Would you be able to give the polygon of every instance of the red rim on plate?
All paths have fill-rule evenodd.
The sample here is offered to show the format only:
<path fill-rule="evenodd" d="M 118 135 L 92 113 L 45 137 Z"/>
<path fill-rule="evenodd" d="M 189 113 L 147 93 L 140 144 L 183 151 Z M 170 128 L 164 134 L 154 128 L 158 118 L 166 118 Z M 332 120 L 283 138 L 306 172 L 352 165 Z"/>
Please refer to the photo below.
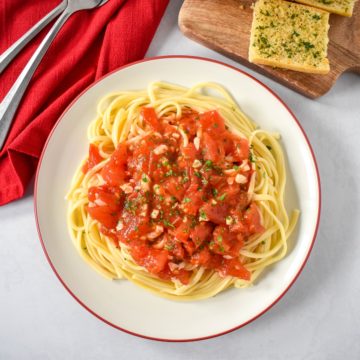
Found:
<path fill-rule="evenodd" d="M 142 338 L 153 340 L 171 342 L 184 342 L 204 340 L 227 334 L 244 326 L 255 320 L 266 312 L 276 304 L 285 294 L 294 283 L 302 271 L 308 259 L 313 248 L 319 225 L 321 209 L 321 191 L 320 178 L 315 156 L 312 148 L 305 132 L 296 117 L 290 109 L 273 90 L 251 75 L 235 67 L 216 60 L 196 56 L 178 55 L 170 55 L 166 56 L 161 56 L 143 59 L 120 67 L 102 77 L 93 83 L 80 93 L 68 106 L 57 121 L 49 135 L 46 142 L 40 157 L 36 173 L 34 196 L 34 209 L 37 229 L 42 248 L 49 263 L 56 276 L 65 288 L 77 302 L 93 315 L 107 324 L 117 329 Z M 96 313 L 86 305 L 74 294 L 61 277 L 55 268 L 47 252 L 42 236 L 39 224 L 37 209 L 37 197 L 39 170 L 40 170 L 43 158 L 50 140 L 55 130 L 65 114 L 81 96 L 96 84 L 112 74 L 121 70 L 139 63 L 168 58 L 191 59 L 215 63 L 221 65 L 239 72 L 255 81 L 270 93 L 283 105 L 299 128 L 305 139 L 308 147 L 310 151 L 316 172 L 316 178 L 318 186 L 318 192 L 319 196 L 318 203 L 318 211 L 315 229 L 308 252 L 304 260 L 297 273 L 288 286 L 273 302 L 262 311 L 247 321 L 242 323 L 237 326 L 216 334 L 197 338 L 181 339 L 172 339 L 158 338 L 144 335 L 133 332 L 116 325 L 105 319 Z"/>

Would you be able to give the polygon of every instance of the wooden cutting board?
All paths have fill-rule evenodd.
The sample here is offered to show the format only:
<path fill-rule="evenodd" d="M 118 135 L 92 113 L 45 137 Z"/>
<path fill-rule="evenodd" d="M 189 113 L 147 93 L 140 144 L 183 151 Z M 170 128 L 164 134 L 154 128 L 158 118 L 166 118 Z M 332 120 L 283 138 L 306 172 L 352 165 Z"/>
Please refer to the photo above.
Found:
<path fill-rule="evenodd" d="M 258 71 L 308 97 L 315 98 L 325 94 L 334 84 L 339 76 L 346 71 L 352 71 L 360 74 L 360 0 L 355 5 L 353 16 L 349 18 L 331 14 L 330 21 L 328 56 L 331 68 L 330 74 L 324 75 L 307 74 L 290 70 L 276 69 L 267 66 L 251 64 L 248 60 L 248 50 L 253 11 L 251 7 L 253 0 L 185 0 L 179 14 L 179 27 L 186 36 L 228 56 L 240 62 L 245 65 Z"/>

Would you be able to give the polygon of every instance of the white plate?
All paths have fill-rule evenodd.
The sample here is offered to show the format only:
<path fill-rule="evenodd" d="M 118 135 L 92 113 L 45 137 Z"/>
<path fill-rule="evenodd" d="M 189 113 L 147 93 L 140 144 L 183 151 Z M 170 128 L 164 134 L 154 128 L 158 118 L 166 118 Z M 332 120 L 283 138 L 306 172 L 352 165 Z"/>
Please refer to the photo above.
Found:
<path fill-rule="evenodd" d="M 149 59 L 126 66 L 105 77 L 82 93 L 68 108 L 56 124 L 45 146 L 37 172 L 35 195 L 35 209 L 39 234 L 45 252 L 50 264 L 60 281 L 77 301 L 98 318 L 117 328 L 136 335 L 159 340 L 178 341 L 196 340 L 219 335 L 241 327 L 261 315 L 279 300 L 298 276 L 308 257 L 316 235 L 320 211 L 320 183 L 315 159 L 309 143 L 296 118 L 281 100 L 259 81 L 233 67 L 214 61 L 202 58 L 172 56 Z M 127 281 L 109 281 L 101 277 L 81 259 L 72 244 L 66 225 L 66 204 L 64 197 L 76 168 L 88 152 L 87 127 L 95 116 L 96 104 L 100 98 L 111 91 L 143 89 L 153 80 L 162 80 L 186 86 L 205 81 L 219 82 L 228 89 L 245 112 L 263 128 L 272 131 L 280 132 L 287 157 L 288 184 L 286 190 L 286 203 L 288 210 L 298 207 L 302 212 L 295 233 L 290 240 L 290 250 L 285 259 L 271 267 L 251 289 L 232 289 L 207 300 L 185 303 L 166 300 L 151 294 Z"/>

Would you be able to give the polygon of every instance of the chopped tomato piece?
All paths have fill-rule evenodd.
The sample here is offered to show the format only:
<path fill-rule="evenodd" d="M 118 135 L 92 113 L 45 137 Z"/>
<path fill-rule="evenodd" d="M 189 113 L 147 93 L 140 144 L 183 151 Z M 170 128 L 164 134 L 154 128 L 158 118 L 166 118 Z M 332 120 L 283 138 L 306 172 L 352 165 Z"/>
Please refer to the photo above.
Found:
<path fill-rule="evenodd" d="M 113 211 L 107 206 L 97 206 L 93 207 L 88 207 L 88 212 L 91 217 L 99 222 L 105 227 L 109 229 L 111 229 L 115 228 L 118 222 L 119 216 L 118 212 Z"/>
<path fill-rule="evenodd" d="M 190 235 L 190 233 L 189 224 L 182 222 L 179 227 L 172 231 L 173 236 L 179 241 L 185 243 L 188 239 Z"/>
<path fill-rule="evenodd" d="M 224 198 L 225 199 L 218 201 L 221 203 L 226 202 L 226 204 L 230 207 L 236 207 L 239 203 L 240 201 L 244 201 L 244 196 L 245 196 L 247 200 L 247 194 L 245 193 L 241 193 L 241 190 L 238 184 L 234 183 L 233 185 L 228 185 L 223 187 L 219 196 L 221 200 L 223 196 Z"/>
<path fill-rule="evenodd" d="M 231 218 L 233 219 L 232 223 L 229 227 L 229 229 L 231 232 L 244 234 L 247 235 L 248 235 L 248 228 L 247 224 L 244 223 L 244 221 L 242 213 L 233 212 L 232 214 L 231 212 Z"/>
<path fill-rule="evenodd" d="M 148 107 L 143 107 L 141 110 L 141 114 L 146 124 L 148 124 L 152 129 L 153 130 L 158 132 L 161 131 L 162 127 L 160 122 L 159 121 L 155 111 L 154 108 Z"/>
<path fill-rule="evenodd" d="M 244 138 L 240 138 L 240 137 L 234 134 L 226 132 L 222 134 L 220 139 L 226 155 L 232 156 L 232 161 L 236 162 L 240 162 L 244 160 L 249 159 L 250 149 L 248 140 Z"/>
<path fill-rule="evenodd" d="M 187 114 L 183 114 L 183 115 L 179 122 L 180 122 L 181 126 L 185 131 L 187 134 L 188 135 L 193 136 L 196 134 L 198 125 L 199 117 L 197 114 L 198 113 L 191 113 Z"/>
<path fill-rule="evenodd" d="M 185 253 L 184 249 L 181 243 L 177 242 L 175 242 L 172 247 L 171 245 L 170 248 L 174 256 L 179 259 L 184 259 Z"/>
<path fill-rule="evenodd" d="M 89 155 L 87 160 L 85 163 L 82 168 L 83 173 L 86 173 L 96 165 L 102 161 L 103 159 L 99 152 L 99 151 L 98 147 L 94 144 L 90 144 L 89 149 Z"/>
<path fill-rule="evenodd" d="M 201 142 L 203 151 L 204 158 L 205 160 L 209 160 L 216 163 L 216 162 L 220 162 L 224 157 L 224 150 L 222 145 L 221 142 L 217 142 L 214 138 L 207 133 L 205 131 L 202 136 Z"/>
<path fill-rule="evenodd" d="M 168 253 L 166 250 L 162 250 L 151 248 L 145 245 L 138 245 L 131 248 L 131 254 L 134 259 L 142 266 L 146 268 L 150 273 L 156 274 L 164 270 L 168 262 Z"/>
<path fill-rule="evenodd" d="M 251 278 L 251 273 L 241 264 L 239 260 L 235 259 L 224 259 L 222 266 L 218 269 L 219 274 L 223 277 L 227 276 L 231 276 L 240 278 L 246 280 L 250 280 Z"/>
<path fill-rule="evenodd" d="M 200 119 L 200 122 L 202 129 L 210 134 L 217 136 L 225 131 L 225 126 L 223 118 L 221 117 L 217 110 L 213 111 L 209 111 L 199 115 Z"/>
<path fill-rule="evenodd" d="M 206 222 L 201 222 L 193 228 L 190 232 L 190 236 L 196 247 L 197 248 L 203 244 L 203 242 L 210 238 L 211 234 L 212 234 L 213 226 L 210 224 Z"/>
<path fill-rule="evenodd" d="M 225 179 L 224 176 L 213 174 L 212 174 L 209 181 L 211 185 L 215 188 L 217 194 L 219 192 L 219 188 L 225 183 Z M 226 184 L 227 186 L 227 183 Z"/>
<path fill-rule="evenodd" d="M 207 263 L 206 268 L 211 269 L 218 269 L 220 268 L 222 264 L 224 259 L 222 255 L 214 254 L 212 254 L 212 255 L 209 262 Z"/>
<path fill-rule="evenodd" d="M 191 263 L 195 265 L 205 266 L 206 267 L 210 261 L 212 256 L 208 248 L 206 247 L 202 248 L 204 249 L 198 251 L 193 254 L 190 260 Z"/>
<path fill-rule="evenodd" d="M 223 132 L 225 133 L 221 134 L 220 140 L 224 149 L 225 155 L 227 155 L 231 153 L 235 149 L 234 145 L 233 136 L 232 134 L 228 132 Z"/>
<path fill-rule="evenodd" d="M 183 186 L 180 185 L 178 180 L 176 178 L 172 177 L 171 177 L 163 183 L 163 186 L 168 193 L 173 196 L 179 201 L 181 201 L 183 198 L 185 190 Z"/>
<path fill-rule="evenodd" d="M 250 151 L 249 143 L 247 139 L 242 138 L 238 138 L 238 139 L 235 143 L 235 148 L 231 154 L 235 161 L 240 161 L 244 160 L 249 159 Z"/>
<path fill-rule="evenodd" d="M 184 269 L 180 269 L 175 272 L 172 273 L 175 275 L 175 276 L 182 284 L 187 285 L 189 284 L 192 273 L 191 271 L 188 271 Z"/>
<path fill-rule="evenodd" d="M 250 207 L 244 212 L 244 220 L 245 222 L 248 226 L 248 230 L 250 234 L 260 233 L 264 231 L 264 229 L 262 225 L 261 224 L 261 220 L 259 211 L 257 206 L 255 203 L 251 203 Z"/>
<path fill-rule="evenodd" d="M 182 205 L 183 210 L 185 214 L 192 215 L 196 215 L 203 202 L 202 198 L 204 194 L 202 190 L 198 190 L 198 192 L 194 193 L 193 193 L 188 190 L 185 194 L 184 199 L 190 199 L 186 202 L 183 202 Z"/>
<path fill-rule="evenodd" d="M 117 186 L 122 185 L 125 181 L 125 172 L 127 161 L 127 145 L 124 143 L 120 143 L 119 145 L 112 155 L 109 161 L 103 168 L 101 173 L 105 181 L 110 185 Z"/>
<path fill-rule="evenodd" d="M 118 209 L 122 199 L 121 198 L 123 193 L 119 188 L 104 185 L 98 186 L 90 187 L 88 191 L 88 197 L 90 202 L 95 202 L 95 205 L 100 206 L 105 206 L 103 205 L 109 206 L 113 211 Z"/>
<path fill-rule="evenodd" d="M 188 145 L 182 148 L 182 152 L 186 161 L 192 166 L 193 163 L 197 156 L 198 152 L 193 143 L 189 143 Z"/>
<path fill-rule="evenodd" d="M 228 214 L 229 208 L 228 204 L 223 202 L 224 201 L 219 201 L 215 204 L 209 203 L 207 203 L 201 208 L 204 213 L 205 214 L 207 219 L 208 219 L 216 224 L 225 224 L 226 222 L 226 217 Z"/>
<path fill-rule="evenodd" d="M 225 226 L 217 226 L 213 233 L 213 240 L 210 245 L 210 248 L 212 251 L 221 255 L 228 255 L 236 257 L 239 256 L 239 252 L 243 245 L 243 239 L 242 235 L 230 232 L 229 228 Z"/>
<path fill-rule="evenodd" d="M 110 187 L 102 186 L 97 187 L 90 187 L 88 193 L 88 197 L 90 202 L 87 208 L 89 215 L 94 219 L 98 221 L 105 227 L 109 229 L 115 228 L 118 222 L 123 201 L 122 195 L 119 190 Z"/>
<path fill-rule="evenodd" d="M 191 256 L 194 252 L 196 248 L 195 249 L 195 245 L 192 241 L 188 240 L 183 244 L 183 245 L 188 254 Z"/>
<path fill-rule="evenodd" d="M 196 215 L 199 209 L 204 201 L 204 189 L 200 186 L 199 182 L 199 178 L 192 174 L 194 173 L 193 168 L 189 169 L 190 184 L 186 190 L 181 206 L 185 214 L 192 215 Z"/>

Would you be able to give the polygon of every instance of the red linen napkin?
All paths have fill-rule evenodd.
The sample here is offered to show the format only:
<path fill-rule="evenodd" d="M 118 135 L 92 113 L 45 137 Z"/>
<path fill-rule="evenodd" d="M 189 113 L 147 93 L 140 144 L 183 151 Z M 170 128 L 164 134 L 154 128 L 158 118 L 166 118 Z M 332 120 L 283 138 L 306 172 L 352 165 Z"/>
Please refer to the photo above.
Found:
<path fill-rule="evenodd" d="M 111 0 L 103 6 L 89 11 L 81 11 L 73 15 L 64 26 L 52 44 L 35 73 L 20 105 L 5 145 L 0 154 L 0 206 L 22 196 L 36 169 L 37 163 L 46 139 L 54 124 L 69 103 L 84 89 L 98 78 L 124 64 L 143 58 L 167 5 L 168 0 Z M 0 5 L 0 54 L 4 51 L 30 28 L 41 18 L 60 3 L 60 0 L 33 0 L 29 1 L 19 0 L 1 0 Z M 42 39 L 49 27 L 26 47 L 0 76 L 0 100 L 2 100 Z"/>

